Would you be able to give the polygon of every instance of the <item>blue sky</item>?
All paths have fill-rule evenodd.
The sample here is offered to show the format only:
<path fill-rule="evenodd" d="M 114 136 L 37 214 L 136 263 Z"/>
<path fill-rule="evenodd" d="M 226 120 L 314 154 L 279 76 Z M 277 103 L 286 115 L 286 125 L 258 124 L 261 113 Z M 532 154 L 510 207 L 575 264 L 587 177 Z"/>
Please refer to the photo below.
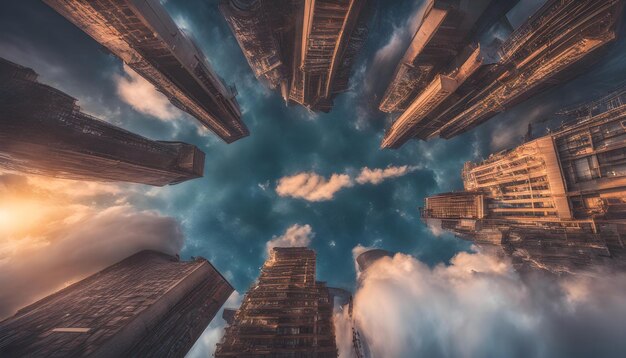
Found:
<path fill-rule="evenodd" d="M 399 150 L 379 150 L 379 144 L 391 118 L 376 110 L 377 103 L 412 32 L 421 2 L 413 0 L 379 1 L 370 24 L 370 36 L 354 68 L 350 91 L 339 96 L 331 113 L 313 114 L 300 107 L 286 107 L 278 94 L 270 91 L 255 79 L 226 23 L 218 12 L 216 0 L 168 0 L 164 4 L 176 22 L 194 36 L 217 72 L 227 83 L 236 85 L 244 120 L 252 133 L 249 137 L 228 145 L 199 127 L 196 120 L 179 111 L 161 118 L 136 110 L 119 92 L 120 83 L 133 81 L 119 60 L 108 54 L 93 40 L 40 1 L 26 0 L 0 3 L 0 56 L 32 68 L 40 74 L 40 80 L 76 97 L 84 111 L 148 138 L 194 143 L 206 153 L 205 174 L 203 178 L 164 188 L 156 188 L 117 183 L 114 190 L 90 196 L 76 196 L 76 201 L 98 213 L 121 202 L 136 213 L 150 212 L 173 221 L 180 228 L 182 257 L 203 256 L 210 260 L 241 293 L 255 280 L 265 257 L 266 242 L 282 236 L 292 227 L 310 227 L 306 232 L 318 254 L 318 278 L 333 286 L 354 289 L 356 285 L 352 249 L 357 245 L 381 247 L 390 251 L 406 253 L 431 266 L 448 262 L 455 254 L 471 249 L 468 243 L 448 235 L 434 236 L 419 219 L 418 208 L 427 194 L 462 189 L 460 174 L 464 161 L 484 159 L 491 152 L 519 144 L 529 122 L 548 117 L 558 109 L 603 94 L 623 81 L 626 70 L 626 36 L 622 36 L 599 63 L 574 80 L 537 96 L 472 131 L 451 140 L 411 141 Z M 281 179 L 303 173 L 330 179 L 334 175 L 346 175 L 352 183 L 331 194 L 328 200 L 312 201 L 299 197 L 281 196 L 275 191 Z M 376 169 L 405 167 L 404 173 L 377 183 L 356 181 L 363 168 Z"/>
<path fill-rule="evenodd" d="M 134 195 L 131 204 L 139 208 L 155 210 L 180 222 L 186 239 L 182 256 L 205 256 L 230 277 L 237 290 L 245 290 L 255 277 L 264 259 L 264 244 L 293 225 L 310 225 L 315 235 L 311 245 L 319 254 L 319 278 L 335 285 L 349 288 L 354 286 L 351 249 L 358 244 L 408 253 L 431 265 L 449 260 L 455 253 L 469 248 L 468 244 L 448 236 L 434 237 L 420 221 L 417 210 L 426 194 L 461 189 L 460 171 L 465 161 L 483 158 L 490 152 L 520 143 L 528 122 L 548 116 L 559 108 L 602 93 L 613 86 L 626 68 L 626 46 L 622 38 L 599 64 L 576 80 L 540 95 L 470 132 L 448 141 L 410 142 L 399 150 L 379 150 L 379 144 L 390 117 L 376 110 L 377 100 L 386 86 L 397 59 L 402 53 L 416 23 L 421 1 L 380 2 L 370 23 L 370 36 L 354 68 L 350 92 L 338 96 L 332 113 L 313 114 L 300 107 L 286 107 L 279 96 L 256 81 L 226 23 L 220 15 L 215 1 L 167 0 L 165 6 L 177 23 L 194 36 L 216 70 L 225 81 L 237 86 L 244 119 L 252 135 L 229 146 L 199 127 L 194 119 L 178 110 L 175 118 L 161 119 L 135 110 L 118 95 L 119 78 L 125 76 L 122 63 L 102 49 L 97 43 L 40 1 L 3 2 L 0 18 L 0 54 L 8 59 L 33 68 L 41 75 L 40 80 L 75 96 L 84 110 L 122 127 L 153 139 L 178 140 L 196 144 L 207 154 L 204 178 L 166 188 L 140 188 L 151 195 Z M 331 200 L 316 202 L 277 195 L 275 190 L 280 178 L 304 172 L 315 173 L 328 178 L 333 174 L 357 175 L 361 168 L 382 168 L 405 165 L 416 168 L 405 175 L 374 184 L 357 185 L 339 190 Z"/>

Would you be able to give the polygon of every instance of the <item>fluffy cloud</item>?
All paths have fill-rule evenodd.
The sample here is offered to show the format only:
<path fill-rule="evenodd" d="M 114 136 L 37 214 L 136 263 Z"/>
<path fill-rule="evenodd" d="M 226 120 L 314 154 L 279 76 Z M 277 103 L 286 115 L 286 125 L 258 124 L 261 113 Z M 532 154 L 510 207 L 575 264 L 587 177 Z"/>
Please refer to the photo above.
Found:
<path fill-rule="evenodd" d="M 373 169 L 366 167 L 362 168 L 358 176 L 353 179 L 349 174 L 334 174 L 328 179 L 314 172 L 304 172 L 293 175 L 280 178 L 276 190 L 278 196 L 300 198 L 314 202 L 331 200 L 337 192 L 345 188 L 354 186 L 355 182 L 360 185 L 367 184 L 372 184 L 377 185 L 387 179 L 402 176 L 417 169 L 417 167 L 411 167 L 406 166 L 390 166 L 384 169 L 377 168 Z"/>
<path fill-rule="evenodd" d="M 14 313 L 17 309 L 119 261 L 136 252 L 146 249 L 151 249 L 175 255 L 182 247 L 183 235 L 178 223 L 173 219 L 151 211 L 138 210 L 125 203 L 121 195 L 121 189 L 109 184 L 87 183 L 5 174 L 0 176 L 0 282 L 0 318 Z M 103 209 L 91 204 L 105 197 L 118 202 Z"/>
<path fill-rule="evenodd" d="M 272 248 L 277 247 L 307 247 L 310 243 L 315 234 L 312 230 L 311 226 L 307 224 L 304 225 L 294 224 L 286 230 L 284 234 L 279 236 L 274 236 L 271 240 L 266 243 L 266 248 L 268 255 Z"/>
<path fill-rule="evenodd" d="M 391 166 L 384 169 L 371 169 L 364 166 L 355 181 L 360 184 L 364 184 L 368 183 L 377 185 L 384 181 L 385 179 L 397 177 L 405 175 L 411 171 L 415 170 L 417 167 L 410 167 L 406 165 L 404 166 L 395 167 Z"/>
<path fill-rule="evenodd" d="M 182 113 L 170 103 L 166 96 L 156 90 L 154 86 L 126 65 L 124 65 L 125 76 L 116 75 L 114 79 L 117 86 L 117 93 L 122 100 L 131 106 L 136 110 L 140 112 L 157 118 L 163 120 L 173 120 Z"/>
<path fill-rule="evenodd" d="M 431 268 L 410 256 L 402 254 L 380 259 L 360 276 L 360 285 L 355 295 L 353 315 L 371 351 L 372 357 L 412 357 L 416 356 L 449 357 L 582 357 L 589 356 L 618 357 L 626 348 L 622 335 L 626 309 L 621 300 L 626 292 L 626 274 L 616 274 L 605 280 L 595 280 L 587 276 L 563 279 L 531 277 L 519 278 L 509 263 L 498 258 L 480 253 L 460 253 L 452 259 L 449 266 L 441 265 Z M 351 344 L 350 335 L 338 333 L 340 351 L 347 352 Z M 337 330 L 348 329 L 344 313 L 335 316 Z"/>
<path fill-rule="evenodd" d="M 278 183 L 276 190 L 279 196 L 288 196 L 296 198 L 301 198 L 313 202 L 330 200 L 334 197 L 335 193 L 343 188 L 352 186 L 353 184 L 349 175 L 343 174 L 333 174 L 328 180 L 322 176 L 311 172 L 309 173 L 305 172 L 290 176 L 281 178 Z"/>

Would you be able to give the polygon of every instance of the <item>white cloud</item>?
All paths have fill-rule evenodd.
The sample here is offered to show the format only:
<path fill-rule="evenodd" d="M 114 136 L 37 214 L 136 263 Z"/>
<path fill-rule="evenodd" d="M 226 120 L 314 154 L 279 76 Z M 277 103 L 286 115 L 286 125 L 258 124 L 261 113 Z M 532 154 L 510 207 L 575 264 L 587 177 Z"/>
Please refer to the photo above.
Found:
<path fill-rule="evenodd" d="M 481 253 L 460 253 L 452 259 L 449 266 L 441 265 L 431 268 L 410 256 L 402 254 L 380 259 L 361 275 L 354 301 L 353 316 L 374 357 L 486 357 L 567 357 L 590 356 L 619 357 L 626 347 L 622 334 L 626 313 L 626 308 L 622 300 L 626 292 L 626 274 L 609 275 L 601 280 L 582 277 L 560 279 L 530 276 L 523 279 L 513 270 L 509 262 Z M 346 352 L 352 344 L 350 333 L 337 332 L 339 351 Z M 347 330 L 346 315 L 335 315 L 336 330 Z"/>
<path fill-rule="evenodd" d="M 116 206 L 99 212 L 95 212 L 87 209 L 83 212 L 75 212 L 64 220 L 54 223 L 54 230 L 44 236 L 22 238 L 13 245 L 12 250 L 4 250 L 5 255 L 0 258 L 0 285 L 3 289 L 0 293 L 0 316 L 4 316 L 51 293 L 144 249 L 151 249 L 175 255 L 182 246 L 183 234 L 175 220 L 149 211 L 136 211 L 128 206 Z"/>
<path fill-rule="evenodd" d="M 156 90 L 153 85 L 126 65 L 124 65 L 124 75 L 115 75 L 114 79 L 117 86 L 117 93 L 122 100 L 139 112 L 152 116 L 165 121 L 174 119 L 181 115 L 180 111 L 170 103 L 166 96 Z"/>
<path fill-rule="evenodd" d="M 138 210 L 127 204 L 124 196 L 127 192 L 114 184 L 88 183 L 57 179 L 6 174 L 0 174 L 0 268 L 0 317 L 12 314 L 18 309 L 141 250 L 150 249 L 176 255 L 183 245 L 183 234 L 175 219 L 163 216 L 153 211 Z M 92 203 L 98 201 L 106 202 L 106 209 Z"/>
<path fill-rule="evenodd" d="M 312 172 L 303 172 L 295 175 L 281 178 L 278 183 L 276 190 L 279 196 L 288 196 L 296 198 L 302 198 L 309 201 L 324 201 L 333 199 L 335 193 L 343 188 L 352 186 L 353 184 L 349 175 L 343 174 L 333 174 L 329 179 Z"/>
<path fill-rule="evenodd" d="M 405 175 L 417 169 L 417 167 L 406 166 L 390 166 L 384 169 L 377 168 L 373 169 L 366 167 L 362 168 L 358 176 L 354 180 L 349 174 L 332 174 L 329 179 L 313 172 L 303 172 L 290 176 L 280 178 L 276 188 L 276 192 L 279 196 L 299 198 L 314 202 L 332 200 L 335 194 L 344 188 L 352 187 L 356 183 L 361 185 L 366 184 L 372 184 L 377 185 L 389 178 L 393 178 Z"/>
<path fill-rule="evenodd" d="M 294 224 L 286 230 L 284 234 L 279 236 L 274 236 L 271 240 L 266 243 L 266 248 L 268 256 L 272 248 L 277 247 L 307 247 L 310 243 L 315 234 L 312 230 L 311 226 L 307 224 L 304 225 Z"/>
<path fill-rule="evenodd" d="M 451 235 L 449 231 L 444 230 L 441 226 L 441 220 L 435 219 L 431 219 L 429 220 L 428 221 L 427 226 L 429 230 L 434 236 L 439 238 L 445 235 Z"/>
<path fill-rule="evenodd" d="M 390 166 L 384 169 L 377 168 L 375 169 L 371 169 L 366 167 L 362 168 L 360 173 L 358 177 L 356 178 L 356 182 L 360 184 L 364 184 L 368 183 L 376 185 L 380 183 L 389 178 L 393 178 L 405 175 L 408 173 L 417 169 L 417 167 L 410 167 L 406 165 L 404 166 L 397 166 L 399 167 Z"/>

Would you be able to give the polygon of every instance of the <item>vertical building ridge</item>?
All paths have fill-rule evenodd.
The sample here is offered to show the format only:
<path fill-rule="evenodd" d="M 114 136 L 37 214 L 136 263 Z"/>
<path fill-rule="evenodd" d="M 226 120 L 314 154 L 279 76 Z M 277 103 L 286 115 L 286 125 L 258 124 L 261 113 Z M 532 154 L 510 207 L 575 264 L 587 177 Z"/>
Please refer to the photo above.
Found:
<path fill-rule="evenodd" d="M 232 287 L 214 267 L 205 259 L 183 262 L 174 257 L 154 251 L 142 251 L 18 311 L 14 316 L 0 322 L 0 354 L 4 356 L 65 356 L 82 357 L 141 356 L 182 357 L 186 354 L 233 291 Z"/>
<path fill-rule="evenodd" d="M 312 357 L 337 357 L 337 352 L 332 315 L 333 304 L 329 290 L 325 283 L 316 281 L 315 276 L 316 256 L 314 251 L 303 247 L 297 248 L 274 248 L 262 268 L 258 281 L 246 294 L 242 304 L 235 314 L 233 322 L 227 327 L 222 342 L 218 344 L 215 356 L 219 358 L 224 357 L 291 356 Z"/>
<path fill-rule="evenodd" d="M 47 4 L 105 47 L 135 71 L 155 86 L 157 90 L 167 96 L 173 105 L 193 116 L 227 143 L 232 142 L 249 135 L 249 131 L 241 119 L 241 112 L 235 98 L 236 90 L 225 85 L 222 80 L 214 71 L 205 56 L 193 40 L 176 25 L 158 0 L 43 0 Z"/>
<path fill-rule="evenodd" d="M 530 141 L 512 149 L 493 154 L 487 159 L 478 163 L 466 163 L 462 172 L 465 191 L 440 194 L 426 198 L 421 214 L 424 221 L 436 230 L 444 229 L 480 245 L 498 247 L 511 256 L 519 267 L 541 268 L 556 272 L 569 272 L 602 264 L 622 266 L 626 263 L 625 239 L 626 231 L 626 89 L 621 89 L 600 100 L 562 113 L 568 116 L 575 116 L 574 120 L 553 133 Z"/>
<path fill-rule="evenodd" d="M 423 20 L 403 58 L 398 65 L 380 105 L 382 111 L 400 114 L 386 133 L 381 148 L 398 148 L 411 138 L 428 139 L 437 136 L 448 139 L 465 132 L 486 121 L 501 112 L 518 104 L 548 88 L 573 78 L 599 59 L 607 45 L 613 42 L 616 36 L 615 27 L 622 15 L 625 0 L 548 0 L 518 27 L 510 22 L 508 15 L 513 6 L 527 6 L 517 1 L 503 2 L 484 0 L 470 5 L 468 0 L 455 1 L 431 0 Z"/>

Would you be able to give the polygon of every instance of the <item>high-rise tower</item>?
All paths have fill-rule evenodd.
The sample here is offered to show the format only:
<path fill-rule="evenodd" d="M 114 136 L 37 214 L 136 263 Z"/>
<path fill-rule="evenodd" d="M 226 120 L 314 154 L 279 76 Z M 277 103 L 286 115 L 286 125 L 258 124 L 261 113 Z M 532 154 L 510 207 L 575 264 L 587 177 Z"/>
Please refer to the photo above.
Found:
<path fill-rule="evenodd" d="M 388 251 L 380 249 L 369 249 L 363 252 L 356 257 L 356 261 L 358 266 L 359 272 L 364 272 L 370 267 L 377 261 L 385 257 L 393 257 L 392 253 Z"/>
<path fill-rule="evenodd" d="M 223 81 L 213 70 L 203 53 L 190 37 L 178 27 L 158 0 L 43 0 L 50 6 L 109 50 L 123 61 L 131 68 L 155 86 L 157 90 L 167 96 L 172 104 L 195 117 L 228 144 L 250 134 L 241 119 L 241 113 L 235 97 L 237 91 L 224 85 Z"/>
<path fill-rule="evenodd" d="M 236 313 L 232 324 L 228 326 L 222 342 L 218 344 L 215 356 L 219 358 L 226 357 L 281 357 L 285 356 L 296 357 L 337 357 L 337 353 L 332 316 L 333 305 L 329 291 L 325 284 L 315 280 L 316 264 L 316 255 L 314 251 L 306 248 L 274 248 L 262 269 L 258 282 L 247 293 L 240 308 Z"/>
<path fill-rule="evenodd" d="M 347 90 L 349 77 L 356 56 L 362 47 L 367 35 L 367 0 L 222 0 L 220 8 L 231 28 L 250 66 L 258 79 L 264 81 L 273 89 L 280 91 L 286 103 L 297 103 L 315 111 L 327 112 L 331 110 L 335 96 Z"/>
<path fill-rule="evenodd" d="M 132 133 L 86 114 L 77 106 L 75 99 L 60 91 L 37 81 L 37 74 L 33 70 L 0 58 L 0 155 L 0 168 L 63 178 L 86 180 L 123 181 L 161 186 L 176 183 L 203 176 L 204 153 L 194 146 L 187 143 L 154 141 Z"/>
<path fill-rule="evenodd" d="M 423 20 L 398 67 L 380 105 L 382 112 L 401 113 L 386 133 L 381 146 L 385 148 L 398 148 L 411 138 L 426 139 L 438 136 L 448 139 L 479 125 L 497 114 L 523 101 L 545 89 L 567 80 L 584 70 L 603 53 L 602 49 L 616 38 L 615 28 L 623 11 L 624 0 L 543 0 L 537 10 L 526 2 L 483 0 L 429 0 Z"/>
<path fill-rule="evenodd" d="M 463 171 L 464 191 L 437 195 L 426 198 L 422 216 L 429 225 L 454 232 L 459 236 L 481 244 L 493 244 L 500 246 L 523 262 L 557 271 L 566 271 L 571 268 L 582 267 L 610 257 L 624 257 L 626 229 L 626 90 L 623 89 L 595 102 L 563 113 L 577 117 L 573 122 L 550 134 L 523 144 L 516 148 L 491 155 L 488 159 L 479 163 L 466 163 Z"/>
<path fill-rule="evenodd" d="M 14 316 L 0 322 L 0 356 L 9 357 L 43 356 L 55 357 L 184 357 L 233 291 L 232 287 L 208 261 L 200 258 L 186 263 L 171 256 L 152 251 L 142 251 L 85 279 L 67 287 L 21 310 Z"/>

